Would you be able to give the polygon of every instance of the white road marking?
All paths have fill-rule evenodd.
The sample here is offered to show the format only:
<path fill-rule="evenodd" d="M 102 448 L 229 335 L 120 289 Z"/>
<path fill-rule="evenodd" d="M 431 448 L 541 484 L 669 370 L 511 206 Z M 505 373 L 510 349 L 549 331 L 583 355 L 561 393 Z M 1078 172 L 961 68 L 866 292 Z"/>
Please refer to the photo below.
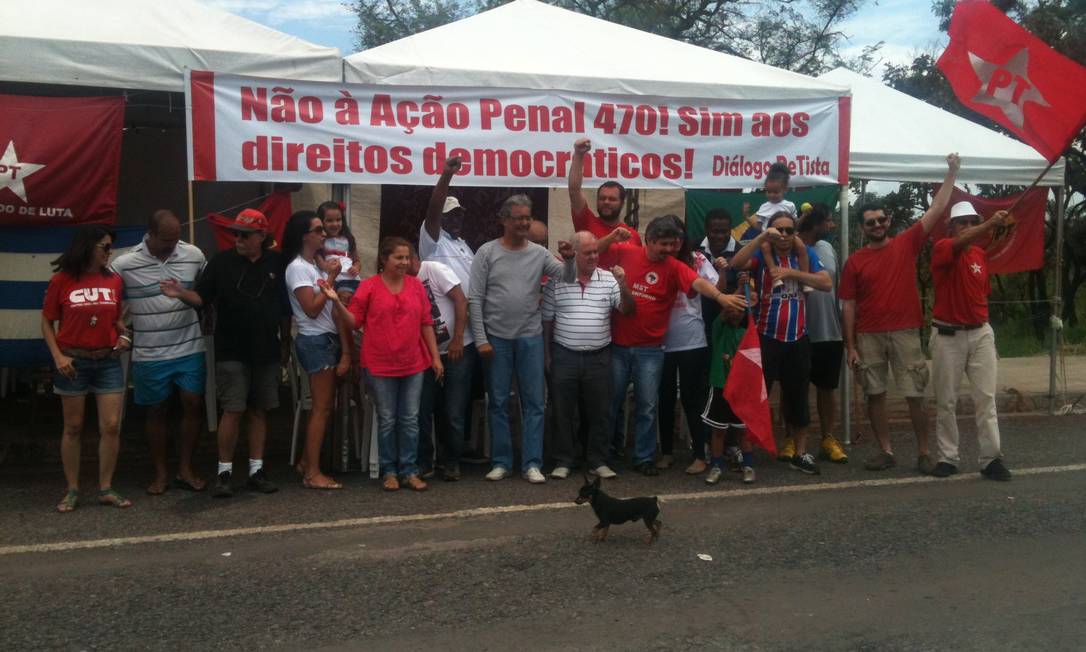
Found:
<path fill-rule="evenodd" d="M 319 522 L 295 523 L 253 527 L 197 531 L 89 540 L 5 546 L 0 547 L 0 556 L 33 553 L 58 552 L 158 543 L 165 543 L 227 538 L 251 535 L 362 527 L 380 525 L 469 518 L 517 513 L 566 509 L 578 507 L 571 500 L 557 503 L 529 504 L 474 508 L 441 513 L 375 516 Z M 658 495 L 661 502 L 669 503 L 710 499 L 728 499 L 752 496 L 846 490 L 855 488 L 901 486 L 933 483 L 978 480 L 979 476 L 969 473 L 942 479 L 926 476 L 866 480 L 771 487 L 747 488 L 723 491 L 718 490 Z M 1086 471 L 1086 464 L 1067 465 L 1016 469 L 1013 473 L 1017 476 Z"/>

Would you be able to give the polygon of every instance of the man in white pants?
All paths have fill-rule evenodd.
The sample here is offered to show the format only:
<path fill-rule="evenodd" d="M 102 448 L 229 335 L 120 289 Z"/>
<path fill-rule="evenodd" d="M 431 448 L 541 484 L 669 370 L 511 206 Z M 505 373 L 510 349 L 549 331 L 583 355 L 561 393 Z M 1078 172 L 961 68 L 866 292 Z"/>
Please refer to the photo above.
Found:
<path fill-rule="evenodd" d="M 993 480 L 1010 481 L 1011 473 L 1002 463 L 995 400 L 997 377 L 997 358 L 993 332 L 988 322 L 988 295 L 990 291 L 987 253 L 974 243 L 1005 223 L 1008 212 L 1000 211 L 984 222 L 969 201 L 952 205 L 947 235 L 935 243 L 932 250 L 932 273 L 935 295 L 930 346 L 937 412 L 936 435 L 940 459 L 931 475 L 938 477 L 948 477 L 959 472 L 959 434 L 956 418 L 956 407 L 959 387 L 963 373 L 971 383 L 979 448 L 979 462 L 982 476 Z"/>

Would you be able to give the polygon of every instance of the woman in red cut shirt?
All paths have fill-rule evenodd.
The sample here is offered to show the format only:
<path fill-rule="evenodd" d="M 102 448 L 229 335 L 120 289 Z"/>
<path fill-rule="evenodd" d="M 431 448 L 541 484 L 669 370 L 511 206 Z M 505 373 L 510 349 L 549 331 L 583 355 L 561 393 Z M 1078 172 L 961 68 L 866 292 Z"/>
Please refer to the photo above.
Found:
<path fill-rule="evenodd" d="M 364 334 L 361 351 L 361 365 L 366 371 L 373 389 L 378 413 L 379 461 L 384 490 L 397 491 L 402 483 L 417 491 L 425 490 L 428 486 L 418 475 L 417 455 L 419 431 L 418 416 L 424 370 L 432 368 L 439 383 L 443 375 L 443 368 L 432 324 L 431 308 L 425 288 L 419 280 L 407 273 L 410 266 L 410 244 L 400 237 L 386 237 L 379 245 L 378 274 L 361 282 L 348 307 L 344 307 L 333 288 L 325 286 L 324 291 L 340 316 L 351 328 L 362 329 Z"/>
<path fill-rule="evenodd" d="M 125 386 L 119 354 L 130 347 L 131 341 L 123 324 L 122 279 L 107 268 L 115 235 L 101 225 L 80 226 L 68 248 L 53 264 L 55 273 L 50 279 L 42 311 L 42 334 L 55 363 L 54 392 L 61 397 L 63 416 L 61 455 L 68 491 L 56 508 L 61 512 L 70 512 L 76 508 L 79 498 L 78 481 L 86 394 L 91 393 L 96 397 L 100 436 L 99 451 L 99 483 L 98 502 L 120 508 L 130 507 L 132 503 L 116 492 L 111 485 L 119 449 L 119 426 Z"/>

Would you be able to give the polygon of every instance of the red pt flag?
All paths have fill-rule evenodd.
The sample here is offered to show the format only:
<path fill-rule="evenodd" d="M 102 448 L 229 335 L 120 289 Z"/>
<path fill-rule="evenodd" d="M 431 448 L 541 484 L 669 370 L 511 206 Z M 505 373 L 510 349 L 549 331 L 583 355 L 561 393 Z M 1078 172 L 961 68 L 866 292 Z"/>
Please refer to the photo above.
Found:
<path fill-rule="evenodd" d="M 752 317 L 748 316 L 748 324 L 738 349 L 733 357 L 723 393 L 733 411 L 747 427 L 747 432 L 752 441 L 772 455 L 776 454 L 767 390 L 765 385 L 759 336 Z"/>
<path fill-rule="evenodd" d="M 0 225 L 52 226 L 88 223 L 114 223 L 116 219 L 116 201 L 124 117 L 124 100 L 120 97 L 74 97 L 70 98 L 0 95 Z"/>
<path fill-rule="evenodd" d="M 932 240 L 938 240 L 946 235 L 949 207 L 960 201 L 969 201 L 985 221 L 997 211 L 1009 209 L 1018 202 L 1008 222 L 989 236 L 982 239 L 975 244 L 987 251 L 990 274 L 1003 274 L 1041 269 L 1044 265 L 1045 218 L 1047 206 L 1048 188 L 1036 187 L 1026 192 L 995 199 L 976 197 L 955 187 L 943 220 L 933 229 Z"/>
<path fill-rule="evenodd" d="M 962 0 L 955 6 L 949 30 L 950 42 L 937 63 L 958 98 L 966 106 L 1002 125 L 1038 151 L 1050 162 L 1056 161 L 1086 123 L 1086 68 L 1057 52 L 984 0 Z"/>

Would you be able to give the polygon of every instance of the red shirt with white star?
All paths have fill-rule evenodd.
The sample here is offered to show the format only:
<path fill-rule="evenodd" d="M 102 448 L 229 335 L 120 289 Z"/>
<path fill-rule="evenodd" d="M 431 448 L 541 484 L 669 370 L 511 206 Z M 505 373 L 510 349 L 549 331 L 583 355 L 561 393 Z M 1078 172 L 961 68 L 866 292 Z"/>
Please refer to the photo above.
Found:
<path fill-rule="evenodd" d="M 977 325 L 988 321 L 988 305 L 987 300 L 990 290 L 987 255 L 980 247 L 970 245 L 958 252 L 953 251 L 953 238 L 947 237 L 937 241 L 932 248 L 932 274 L 935 292 L 933 320 L 954 325 Z"/>
<path fill-rule="evenodd" d="M 661 347 L 668 326 L 672 307 L 679 292 L 690 293 L 692 284 L 699 277 L 695 271 L 672 256 L 667 256 L 661 261 L 650 261 L 644 247 L 626 242 L 610 246 L 608 250 L 614 257 L 616 263 L 622 267 L 626 276 L 626 282 L 635 298 L 635 313 L 628 316 L 616 312 L 612 317 L 613 343 L 627 347 Z"/>

